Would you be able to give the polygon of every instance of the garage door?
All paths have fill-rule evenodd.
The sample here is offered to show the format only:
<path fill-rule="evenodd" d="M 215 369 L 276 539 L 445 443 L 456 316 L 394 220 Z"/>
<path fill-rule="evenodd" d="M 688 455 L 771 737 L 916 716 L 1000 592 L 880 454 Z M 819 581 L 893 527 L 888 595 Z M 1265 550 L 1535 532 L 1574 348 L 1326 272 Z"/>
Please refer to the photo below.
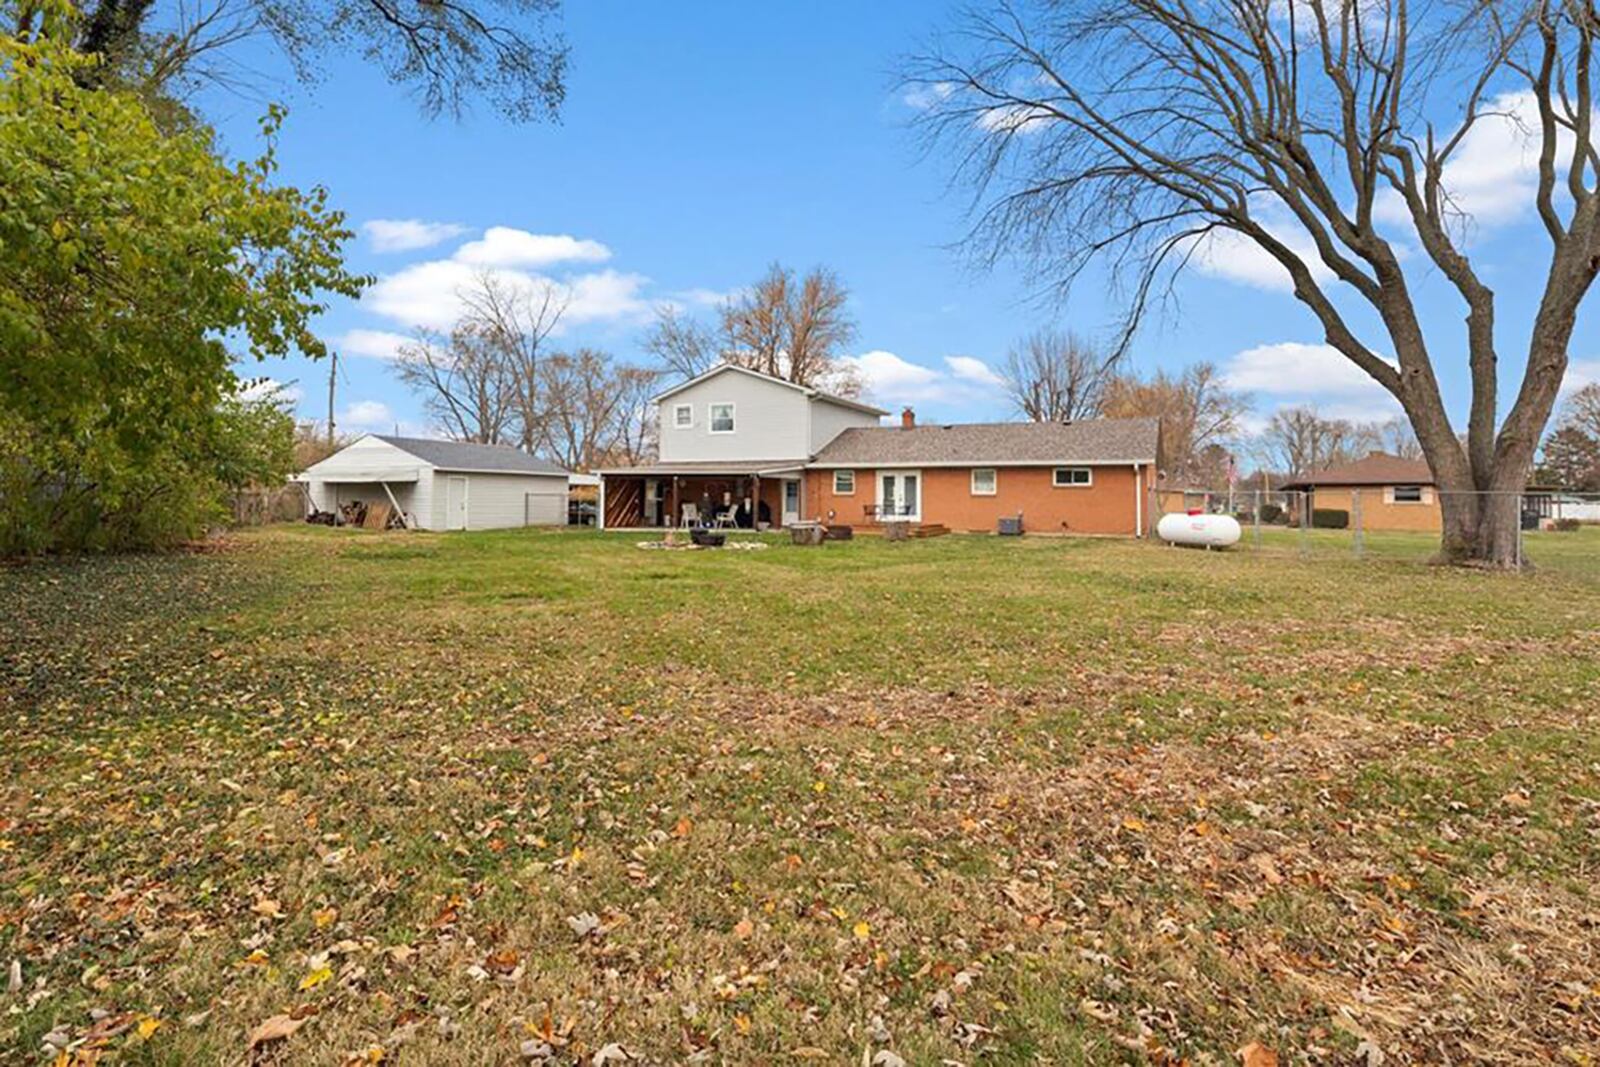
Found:
<path fill-rule="evenodd" d="M 537 526 L 548 525 L 565 525 L 567 521 L 567 504 L 568 498 L 566 492 L 530 492 L 525 495 L 525 524 Z"/>

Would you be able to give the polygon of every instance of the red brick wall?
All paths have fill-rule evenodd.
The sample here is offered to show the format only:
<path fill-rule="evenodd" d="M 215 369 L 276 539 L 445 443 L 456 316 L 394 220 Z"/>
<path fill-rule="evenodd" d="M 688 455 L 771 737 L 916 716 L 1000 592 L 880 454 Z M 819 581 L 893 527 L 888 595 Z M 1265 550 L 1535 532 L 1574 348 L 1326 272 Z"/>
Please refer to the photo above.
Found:
<path fill-rule="evenodd" d="M 971 468 L 922 468 L 922 522 L 943 524 L 958 531 L 995 532 L 999 517 L 1011 517 L 1022 511 L 1025 530 L 1038 533 L 1114 534 L 1133 536 L 1136 527 L 1135 472 L 1132 467 L 1094 467 L 1092 486 L 1055 488 L 1049 467 L 1002 467 L 997 470 L 996 494 L 977 497 L 970 492 Z M 815 470 L 807 473 L 806 517 L 827 520 L 832 510 L 836 522 L 861 524 L 864 520 L 863 505 L 876 504 L 876 470 L 858 469 L 854 495 L 834 495 L 832 470 Z M 1145 498 L 1139 506 L 1148 511 L 1148 481 L 1151 471 L 1144 471 Z M 1148 527 L 1150 515 L 1142 516 Z"/>

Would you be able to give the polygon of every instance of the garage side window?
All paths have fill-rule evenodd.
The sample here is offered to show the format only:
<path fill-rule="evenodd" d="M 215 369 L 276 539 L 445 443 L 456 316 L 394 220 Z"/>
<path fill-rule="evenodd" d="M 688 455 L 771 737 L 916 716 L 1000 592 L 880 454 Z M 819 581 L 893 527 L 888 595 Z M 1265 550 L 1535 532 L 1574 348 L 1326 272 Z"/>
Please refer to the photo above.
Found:
<path fill-rule="evenodd" d="M 1093 485 L 1092 469 L 1085 467 L 1053 468 L 1053 486 L 1058 487 L 1083 487 Z"/>
<path fill-rule="evenodd" d="M 709 404 L 709 421 L 711 433 L 731 433 L 735 431 L 734 404 L 729 401 Z"/>
<path fill-rule="evenodd" d="M 855 472 L 851 470 L 835 470 L 833 476 L 833 491 L 835 495 L 853 495 L 855 491 Z"/>
<path fill-rule="evenodd" d="M 1392 502 L 1397 503 L 1422 503 L 1424 498 L 1422 486 L 1395 486 L 1392 490 Z"/>
<path fill-rule="evenodd" d="M 693 404 L 679 404 L 674 407 L 673 424 L 675 428 L 682 429 L 693 427 Z"/>
<path fill-rule="evenodd" d="M 971 471 L 970 489 L 971 495 L 995 495 L 997 488 L 997 471 L 992 468 L 976 468 Z"/>

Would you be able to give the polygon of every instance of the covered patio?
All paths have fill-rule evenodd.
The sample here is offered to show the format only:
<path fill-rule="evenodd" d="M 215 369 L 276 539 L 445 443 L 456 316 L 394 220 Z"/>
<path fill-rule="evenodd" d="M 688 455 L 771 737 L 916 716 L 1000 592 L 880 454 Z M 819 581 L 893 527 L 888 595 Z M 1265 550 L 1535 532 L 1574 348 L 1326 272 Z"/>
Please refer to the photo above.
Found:
<path fill-rule="evenodd" d="M 704 526 L 757 530 L 782 528 L 800 520 L 803 514 L 804 485 L 800 460 L 787 463 L 669 463 L 601 471 L 600 510 L 602 529 L 641 529 Z"/>

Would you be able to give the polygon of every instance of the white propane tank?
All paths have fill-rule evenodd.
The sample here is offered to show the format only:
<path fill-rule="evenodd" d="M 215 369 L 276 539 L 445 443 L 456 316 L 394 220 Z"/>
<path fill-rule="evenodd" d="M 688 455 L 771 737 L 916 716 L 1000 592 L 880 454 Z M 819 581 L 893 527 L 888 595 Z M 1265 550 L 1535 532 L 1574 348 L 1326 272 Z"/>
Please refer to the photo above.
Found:
<path fill-rule="evenodd" d="M 1166 514 L 1159 520 L 1156 532 L 1161 539 L 1173 544 L 1219 548 L 1232 546 L 1241 539 L 1241 527 L 1235 518 L 1226 515 L 1191 512 Z"/>

